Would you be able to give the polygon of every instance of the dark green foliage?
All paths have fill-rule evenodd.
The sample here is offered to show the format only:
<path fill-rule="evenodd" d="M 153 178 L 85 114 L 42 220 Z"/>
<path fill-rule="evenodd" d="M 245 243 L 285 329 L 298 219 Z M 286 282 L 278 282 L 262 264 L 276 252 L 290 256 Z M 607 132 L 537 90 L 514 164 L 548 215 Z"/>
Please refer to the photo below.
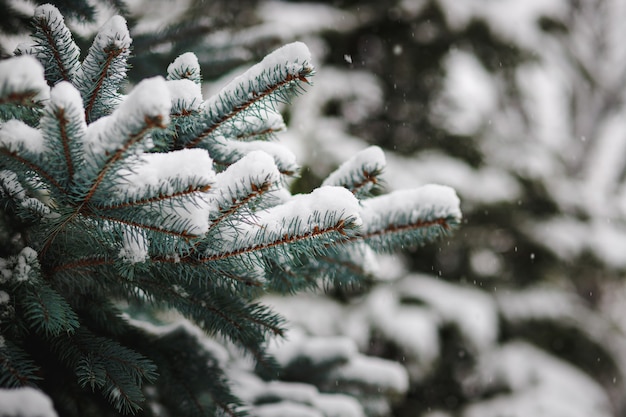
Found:
<path fill-rule="evenodd" d="M 41 378 L 37 374 L 39 367 L 31 358 L 27 353 L 11 342 L 3 340 L 4 345 L 0 351 L 0 383 L 2 387 L 9 388 L 18 387 L 35 383 Z"/>

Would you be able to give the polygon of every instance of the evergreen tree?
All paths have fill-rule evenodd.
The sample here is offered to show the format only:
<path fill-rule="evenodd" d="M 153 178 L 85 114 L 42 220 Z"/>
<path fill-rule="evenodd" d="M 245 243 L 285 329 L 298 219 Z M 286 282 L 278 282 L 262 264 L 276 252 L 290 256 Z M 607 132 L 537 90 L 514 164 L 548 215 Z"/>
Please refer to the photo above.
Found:
<path fill-rule="evenodd" d="M 200 66 L 194 53 L 181 54 L 167 69 L 167 76 L 145 79 L 122 94 L 132 43 L 124 17 L 114 16 L 101 28 L 84 58 L 57 8 L 45 4 L 35 9 L 33 42 L 18 46 L 17 56 L 0 62 L 0 197 L 2 201 L 0 261 L 0 400 L 6 413 L 26 414 L 20 403 L 26 397 L 47 408 L 38 414 L 55 415 L 49 403 L 29 387 L 41 389 L 52 401 L 55 412 L 62 416 L 109 415 L 137 413 L 144 415 L 244 415 L 247 409 L 232 391 L 219 349 L 206 335 L 243 352 L 255 362 L 259 375 L 269 378 L 280 368 L 285 376 L 299 372 L 297 363 L 275 361 L 267 350 L 268 339 L 284 334 L 284 319 L 257 299 L 263 292 L 291 293 L 321 285 L 339 287 L 357 285 L 367 279 L 373 254 L 421 244 L 447 233 L 460 222 L 459 202 L 452 188 L 432 185 L 380 195 L 376 188 L 386 159 L 376 146 L 352 156 L 311 193 L 291 195 L 287 180 L 299 172 L 293 155 L 271 139 L 286 126 L 278 109 L 309 84 L 313 73 L 310 52 L 302 42 L 291 43 L 276 50 L 207 99 L 202 98 Z M 340 363 L 354 363 L 349 385 L 362 378 L 363 358 L 351 362 L 355 349 L 340 346 L 335 351 L 348 352 Z M 194 324 L 170 324 L 164 313 L 174 311 Z M 326 382 L 337 364 L 314 367 Z M 401 396 L 403 387 L 397 384 L 388 391 Z"/>
<path fill-rule="evenodd" d="M 622 46 L 624 7 L 620 0 L 527 2 L 470 0 L 461 2 L 448 0 L 375 2 L 346 0 L 332 3 L 335 16 L 353 16 L 352 22 L 319 36 L 328 54 L 325 69 L 316 80 L 316 89 L 293 104 L 291 121 L 302 128 L 311 157 L 299 159 L 311 167 L 306 183 L 317 184 L 334 166 L 337 143 L 352 151 L 373 143 L 387 148 L 389 187 L 401 187 L 409 181 L 452 183 L 464 202 L 464 231 L 437 244 L 405 253 L 413 271 L 392 285 L 382 284 L 340 309 L 348 315 L 355 305 L 377 306 L 377 316 L 350 317 L 345 322 L 364 330 L 356 336 L 347 325 L 335 331 L 360 339 L 362 351 L 403 362 L 412 378 L 407 399 L 394 410 L 396 416 L 533 416 L 532 407 L 541 407 L 545 416 L 572 415 L 624 416 L 624 253 L 624 143 L 623 94 L 624 55 Z M 282 3 L 273 10 L 292 7 L 283 19 L 306 12 L 308 6 L 296 1 Z M 321 333 L 305 317 L 289 316 L 313 335 Z M 524 363 L 528 372 L 517 373 L 514 363 Z M 413 340 L 399 331 L 412 328 Z M 299 311 L 292 304 L 281 311 Z"/>

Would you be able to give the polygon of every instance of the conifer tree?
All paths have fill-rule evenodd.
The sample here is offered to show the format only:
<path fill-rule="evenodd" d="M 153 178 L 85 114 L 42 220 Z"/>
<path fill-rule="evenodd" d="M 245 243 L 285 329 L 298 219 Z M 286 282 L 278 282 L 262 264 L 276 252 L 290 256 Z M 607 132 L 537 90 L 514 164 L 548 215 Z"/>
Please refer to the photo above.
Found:
<path fill-rule="evenodd" d="M 160 312 L 175 311 L 209 335 L 246 353 L 268 377 L 277 369 L 265 346 L 269 338 L 283 335 L 283 318 L 255 299 L 265 292 L 290 293 L 321 285 L 341 286 L 363 282 L 373 253 L 423 244 L 453 229 L 460 221 L 459 201 L 451 188 L 434 184 L 378 196 L 375 191 L 386 160 L 377 146 L 353 156 L 325 180 L 324 185 L 307 194 L 291 195 L 288 180 L 299 172 L 293 154 L 271 139 L 285 127 L 279 107 L 309 84 L 314 72 L 308 47 L 298 42 L 278 48 L 207 100 L 202 97 L 200 68 L 194 53 L 181 54 L 167 69 L 166 76 L 144 79 L 123 95 L 132 41 L 123 18 L 116 15 L 105 24 L 84 57 L 55 6 L 43 5 L 35 10 L 33 43 L 18 46 L 14 57 L 0 62 L 0 359 L 0 401 L 15 405 L 21 387 L 33 387 L 47 394 L 59 416 L 90 416 L 128 414 L 185 416 L 245 414 L 214 351 L 186 325 L 154 326 L 147 323 L 165 324 Z"/>

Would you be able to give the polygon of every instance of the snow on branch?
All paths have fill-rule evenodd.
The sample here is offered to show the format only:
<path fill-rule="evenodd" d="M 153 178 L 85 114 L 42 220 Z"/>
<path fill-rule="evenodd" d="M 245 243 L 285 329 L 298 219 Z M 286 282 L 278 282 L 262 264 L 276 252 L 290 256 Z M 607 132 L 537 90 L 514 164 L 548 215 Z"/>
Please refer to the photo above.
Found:
<path fill-rule="evenodd" d="M 425 243 L 448 232 L 460 222 L 461 214 L 459 206 L 460 202 L 454 190 L 450 187 L 438 185 L 426 185 L 415 189 L 395 191 L 389 194 L 362 201 L 362 206 L 361 216 L 363 220 L 363 227 L 359 233 L 359 238 L 365 240 L 373 249 L 378 250 L 390 251 L 405 246 L 413 246 Z"/>
<path fill-rule="evenodd" d="M 179 80 L 168 80 L 167 85 L 171 96 L 172 106 L 172 115 L 187 115 L 201 110 L 203 104 L 203 100 L 201 90 L 201 86 L 188 79 L 181 79 Z"/>
<path fill-rule="evenodd" d="M 206 151 L 201 149 L 185 149 L 166 153 L 146 153 L 136 158 L 135 162 L 117 171 L 115 175 L 118 179 L 105 195 L 93 202 L 99 205 L 98 213 L 101 217 L 112 218 L 119 217 L 120 221 L 129 220 L 143 227 L 150 225 L 158 228 L 161 232 L 180 230 L 186 235 L 191 234 L 199 235 L 205 233 L 209 228 L 207 210 L 208 193 L 215 179 L 211 158 Z"/>
<path fill-rule="evenodd" d="M 123 232 L 122 247 L 119 252 L 118 255 L 122 260 L 131 264 L 143 262 L 147 260 L 149 255 L 149 242 L 145 232 L 134 228 L 129 228 Z"/>
<path fill-rule="evenodd" d="M 177 57 L 167 68 L 167 80 L 178 80 L 187 79 L 192 81 L 196 84 L 201 84 L 201 77 L 200 68 L 197 56 L 191 52 L 187 52 Z"/>
<path fill-rule="evenodd" d="M 127 67 L 127 60 L 130 55 L 131 40 L 124 17 L 114 16 L 103 25 L 98 33 L 84 60 L 80 69 L 77 73 L 75 79 L 75 84 L 81 92 L 85 105 L 85 111 L 88 121 L 94 121 L 105 115 L 109 114 L 118 103 L 120 99 L 118 91 L 126 77 Z"/>
<path fill-rule="evenodd" d="M 240 141 L 263 140 L 272 139 L 275 133 L 285 130 L 286 126 L 283 118 L 281 114 L 273 111 L 268 110 L 264 114 L 262 118 L 255 116 L 248 116 L 234 122 L 229 126 L 225 126 L 220 129 L 220 133 L 225 137 L 233 138 Z"/>
<path fill-rule="evenodd" d="M 235 123 L 245 117 L 254 116 L 260 119 L 264 118 L 268 109 L 272 110 L 277 102 L 287 102 L 301 84 L 310 82 L 307 77 L 313 75 L 313 68 L 310 64 L 311 58 L 308 48 L 302 42 L 294 42 L 278 49 L 268 55 L 260 62 L 241 75 L 232 80 L 218 93 L 210 98 L 205 105 L 206 120 L 203 127 L 195 132 L 187 138 L 186 147 L 195 147 L 226 124 L 230 124 L 231 131 Z"/>
<path fill-rule="evenodd" d="M 98 189 L 109 169 L 131 150 L 139 153 L 150 148 L 152 143 L 148 140 L 143 140 L 150 131 L 155 128 L 166 128 L 169 121 L 169 114 L 171 105 L 168 88 L 165 81 L 161 76 L 142 80 L 132 91 L 123 103 L 118 107 L 114 113 L 89 125 L 84 143 L 84 150 L 86 157 L 85 171 L 80 177 L 91 182 L 86 200 L 90 200 Z"/>
<path fill-rule="evenodd" d="M 322 187 L 309 194 L 296 195 L 286 203 L 255 213 L 253 217 L 233 222 L 227 230 L 220 230 L 221 242 L 218 248 L 209 248 L 202 261 L 216 261 L 242 255 L 257 257 L 263 254 L 272 253 L 290 258 L 294 255 L 314 252 L 327 245 L 345 240 L 353 236 L 361 222 L 358 201 L 351 193 L 341 187 Z"/>
<path fill-rule="evenodd" d="M 34 37 L 36 44 L 32 50 L 43 65 L 45 69 L 46 78 L 51 85 L 55 85 L 58 81 L 72 81 L 80 68 L 79 58 L 80 56 L 80 50 L 74 41 L 71 33 L 64 22 L 64 18 L 56 7 L 50 4 L 44 4 L 35 9 L 33 21 L 35 28 Z"/>
<path fill-rule="evenodd" d="M 13 119 L 6 122 L 0 126 L 0 146 L 10 152 L 26 152 L 32 155 L 40 155 L 45 149 L 45 144 L 43 136 L 40 130 L 29 126 L 19 120 Z"/>
<path fill-rule="evenodd" d="M 28 416 L 51 417 L 59 417 L 56 413 L 51 399 L 38 389 L 28 386 L 17 389 L 4 389 L 0 390 L 0 404 L 2 404 L 2 409 L 3 415 L 10 416 Z M 12 369 L 11 365 L 7 359 L 8 352 L 3 352 L 0 357 L 7 368 L 16 373 L 13 377 L 17 376 L 26 379 L 24 376 L 19 374 L 16 369 Z"/>
<path fill-rule="evenodd" d="M 146 153 L 139 156 L 130 166 L 120 169 L 117 173 L 120 179 L 115 185 L 104 204 L 108 209 L 148 204 L 165 201 L 169 201 L 174 198 L 201 192 L 206 192 L 210 189 L 215 177 L 210 156 L 205 150 L 195 149 L 185 149 L 166 153 Z"/>
<path fill-rule="evenodd" d="M 252 204 L 262 208 L 267 193 L 275 187 L 280 178 L 280 174 L 271 156 L 263 152 L 255 151 L 250 153 L 217 175 L 215 184 L 211 194 L 209 217 L 212 229 L 224 220 L 245 209 L 251 209 Z"/>
<path fill-rule="evenodd" d="M 357 196 L 367 196 L 375 185 L 380 181 L 379 176 L 382 172 L 385 166 L 385 157 L 383 152 L 378 146 L 372 146 L 358 153 L 344 163 L 326 178 L 322 185 L 332 185 L 345 187 Z"/>
<path fill-rule="evenodd" d="M 40 130 L 31 127 L 19 120 L 12 119 L 0 125 L 0 155 L 5 167 L 14 171 L 20 177 L 22 181 L 28 180 L 32 183 L 34 178 L 44 179 L 47 185 L 51 186 L 58 190 L 63 190 L 62 186 L 51 173 L 47 171 L 42 167 L 43 157 L 47 147 L 42 134 Z"/>
<path fill-rule="evenodd" d="M 228 139 L 221 136 L 205 146 L 213 157 L 216 164 L 223 166 L 229 166 L 251 152 L 256 152 L 261 151 L 272 156 L 277 167 L 280 173 L 287 176 L 293 176 L 298 172 L 299 168 L 294 154 L 284 146 L 276 143 L 260 141 L 254 141 L 246 142 Z"/>
<path fill-rule="evenodd" d="M 2 170 L 0 173 L 0 195 L 5 196 L 18 201 L 23 201 L 26 197 L 26 192 L 22 185 L 19 181 L 17 176 L 14 172 L 7 170 Z"/>
<path fill-rule="evenodd" d="M 46 100 L 49 94 L 49 89 L 44 76 L 44 68 L 34 57 L 28 56 L 20 56 L 0 61 L 0 106 L 9 104 L 18 105 L 32 105 L 34 101 Z"/>
<path fill-rule="evenodd" d="M 47 104 L 40 125 L 45 140 L 46 152 L 51 153 L 47 165 L 51 173 L 64 185 L 68 185 L 73 182 L 76 169 L 82 162 L 82 145 L 87 129 L 81 96 L 77 89 L 71 83 L 62 81 L 52 88 L 50 100 Z"/>

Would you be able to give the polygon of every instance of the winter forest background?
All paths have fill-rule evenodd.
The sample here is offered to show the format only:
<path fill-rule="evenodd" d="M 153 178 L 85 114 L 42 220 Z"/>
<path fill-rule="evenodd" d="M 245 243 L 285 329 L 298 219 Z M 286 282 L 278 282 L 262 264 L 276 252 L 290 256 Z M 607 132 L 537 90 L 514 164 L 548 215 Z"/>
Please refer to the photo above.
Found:
<path fill-rule="evenodd" d="M 240 370 L 247 366 L 225 349 L 225 361 L 231 362 L 237 395 L 258 405 L 258 416 L 304 416 L 343 415 L 318 410 L 313 399 L 317 392 L 331 391 L 352 394 L 370 416 L 478 417 L 501 416 L 626 416 L 626 286 L 624 280 L 626 265 L 626 60 L 625 34 L 626 2 L 619 0 L 423 0 L 302 2 L 298 1 L 110 1 L 98 3 L 92 11 L 72 9 L 70 2 L 56 2 L 79 41 L 88 46 L 97 28 L 114 12 L 126 15 L 134 45 L 130 74 L 132 83 L 161 72 L 179 54 L 192 50 L 200 59 L 206 96 L 278 46 L 300 39 L 311 49 L 316 70 L 312 85 L 283 112 L 289 129 L 278 136 L 304 167 L 292 190 L 311 190 L 345 159 L 373 144 L 385 149 L 387 164 L 383 177 L 386 191 L 435 182 L 453 187 L 460 197 L 464 223 L 451 236 L 425 246 L 382 258 L 368 286 L 287 296 L 267 296 L 265 300 L 289 320 L 290 337 L 272 348 L 279 359 L 289 362 L 297 350 L 310 352 L 309 362 L 295 363 L 284 385 L 266 383 Z M 2 54 L 7 57 L 26 35 L 32 4 L 3 0 Z M 319 376 L 314 360 L 343 356 L 355 363 L 368 360 L 368 366 L 353 366 L 352 380 L 333 388 L 332 369 Z M 84 21 L 95 10 L 92 23 Z"/>

